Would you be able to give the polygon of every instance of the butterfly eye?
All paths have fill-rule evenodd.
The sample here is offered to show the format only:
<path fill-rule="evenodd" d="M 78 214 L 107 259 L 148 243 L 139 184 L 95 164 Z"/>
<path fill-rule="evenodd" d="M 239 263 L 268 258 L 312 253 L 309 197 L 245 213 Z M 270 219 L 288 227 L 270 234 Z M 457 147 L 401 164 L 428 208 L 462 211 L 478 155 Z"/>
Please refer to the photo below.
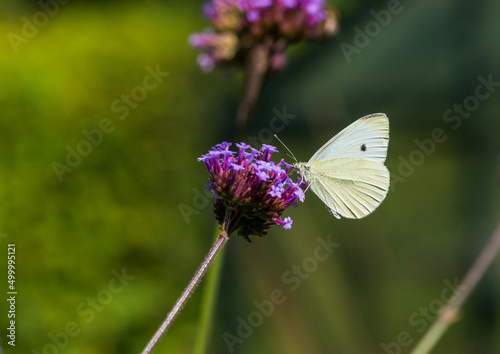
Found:
<path fill-rule="evenodd" d="M 367 150 L 367 148 L 365 144 L 362 144 L 361 147 L 361 151 L 363 151 L 363 152 Z"/>

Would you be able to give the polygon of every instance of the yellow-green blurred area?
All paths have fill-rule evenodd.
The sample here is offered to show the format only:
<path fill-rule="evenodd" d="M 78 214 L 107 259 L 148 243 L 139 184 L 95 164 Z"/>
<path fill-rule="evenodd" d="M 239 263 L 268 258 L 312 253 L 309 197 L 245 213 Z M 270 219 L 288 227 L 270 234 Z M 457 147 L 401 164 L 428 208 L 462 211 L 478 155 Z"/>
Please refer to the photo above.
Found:
<path fill-rule="evenodd" d="M 209 26 L 202 14 L 202 2 L 143 1 L 139 2 L 0 2 L 0 231 L 2 296 L 7 297 L 7 244 L 16 245 L 16 348 L 7 345 L 8 301 L 2 300 L 0 310 L 2 347 L 5 353 L 140 353 L 179 296 L 212 244 L 215 225 L 210 199 L 203 196 L 209 172 L 195 159 L 219 142 L 233 139 L 235 114 L 242 92 L 242 74 L 226 72 L 203 73 L 196 64 L 196 51 L 189 47 L 187 37 Z M 301 205 L 284 213 L 295 220 L 290 232 L 274 226 L 268 236 L 250 244 L 236 236 L 228 242 L 211 336 L 209 353 L 408 353 L 431 325 L 444 302 L 449 299 L 499 222 L 500 206 L 500 58 L 499 3 L 495 1 L 331 1 L 341 13 L 340 34 L 325 42 L 294 46 L 287 70 L 266 80 L 250 126 L 249 141 L 278 144 L 270 135 L 276 132 L 300 160 L 306 161 L 328 139 L 357 118 L 370 113 L 386 112 L 392 125 L 387 163 L 393 179 L 387 198 L 373 214 L 362 220 L 336 220 L 310 191 Z M 500 353 L 500 262 L 496 260 L 468 299 L 455 322 L 435 348 L 435 353 Z M 192 353 L 198 330 L 203 282 L 154 353 Z M 289 118 L 284 124 L 274 124 L 285 108 Z"/>

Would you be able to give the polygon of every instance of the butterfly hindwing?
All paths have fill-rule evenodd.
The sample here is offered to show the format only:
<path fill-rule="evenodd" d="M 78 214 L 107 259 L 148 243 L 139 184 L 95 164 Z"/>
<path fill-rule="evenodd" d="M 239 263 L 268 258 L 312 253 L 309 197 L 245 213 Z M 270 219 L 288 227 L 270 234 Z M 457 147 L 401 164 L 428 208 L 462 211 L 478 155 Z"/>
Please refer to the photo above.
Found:
<path fill-rule="evenodd" d="M 373 212 L 383 200 L 387 193 L 389 186 L 389 172 L 383 164 L 373 160 L 349 157 L 321 160 L 310 166 L 309 172 L 306 175 L 311 184 L 311 188 L 318 196 L 331 210 L 333 214 L 348 218 L 361 218 Z"/>

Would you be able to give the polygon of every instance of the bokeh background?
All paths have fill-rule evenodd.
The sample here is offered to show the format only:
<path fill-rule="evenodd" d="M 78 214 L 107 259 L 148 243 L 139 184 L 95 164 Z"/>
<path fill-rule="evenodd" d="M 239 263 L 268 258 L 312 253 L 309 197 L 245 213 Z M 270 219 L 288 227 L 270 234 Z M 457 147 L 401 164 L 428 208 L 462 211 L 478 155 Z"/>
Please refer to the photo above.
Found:
<path fill-rule="evenodd" d="M 215 225 L 210 200 L 201 196 L 209 174 L 196 158 L 221 141 L 233 139 L 235 113 L 242 91 L 242 73 L 203 73 L 196 64 L 196 52 L 186 43 L 190 33 L 202 31 L 208 24 L 201 14 L 202 1 L 72 1 L 46 10 L 36 1 L 0 1 L 0 206 L 1 288 L 5 290 L 7 243 L 16 243 L 17 333 L 15 349 L 6 344 L 7 301 L 0 302 L 2 348 L 7 353 L 139 353 L 177 299 L 212 244 Z M 400 1 L 401 10 L 363 42 L 359 35 L 391 1 L 330 1 L 341 13 L 341 32 L 324 43 L 301 44 L 291 49 L 288 69 L 266 81 L 250 127 L 250 137 L 268 144 L 272 118 L 285 109 L 293 117 L 278 134 L 300 160 L 306 160 L 329 138 L 356 119 L 368 113 L 385 112 L 390 118 L 391 134 L 387 164 L 393 177 L 390 193 L 376 212 L 362 220 L 335 220 L 311 192 L 300 206 L 285 213 L 295 220 L 290 232 L 277 227 L 251 244 L 236 237 L 227 244 L 210 348 L 212 353 L 408 353 L 431 324 L 443 300 L 449 298 L 453 284 L 462 279 L 500 219 L 500 85 L 500 29 L 498 23 L 500 4 L 496 1 L 439 0 Z M 496 260 L 463 308 L 459 319 L 436 346 L 435 353 L 500 353 L 500 262 Z M 202 284 L 155 352 L 160 353 L 192 353 L 199 322 Z M 61 174 L 61 182 L 54 170 L 54 163 L 66 164 L 68 150 L 93 148 Z M 266 303 L 277 288 L 286 299 L 260 320 L 257 303 Z M 325 261 L 311 262 L 319 239 L 338 245 Z M 154 89 L 140 91 L 149 69 L 165 72 Z M 90 146 L 84 134 L 103 125 L 110 130 Z M 481 79 L 493 81 L 487 98 L 476 98 Z M 127 114 L 122 99 L 133 92 L 147 94 L 129 105 Z M 299 278 L 291 273 L 296 265 L 310 270 Z M 436 129 L 447 138 L 430 144 Z M 239 328 L 242 321 L 255 323 L 251 330 Z M 462 114 L 446 112 L 467 103 Z M 357 51 L 346 56 L 345 47 L 357 45 Z M 26 20 L 43 24 L 29 30 Z M 44 24 L 40 11 L 52 13 Z"/>

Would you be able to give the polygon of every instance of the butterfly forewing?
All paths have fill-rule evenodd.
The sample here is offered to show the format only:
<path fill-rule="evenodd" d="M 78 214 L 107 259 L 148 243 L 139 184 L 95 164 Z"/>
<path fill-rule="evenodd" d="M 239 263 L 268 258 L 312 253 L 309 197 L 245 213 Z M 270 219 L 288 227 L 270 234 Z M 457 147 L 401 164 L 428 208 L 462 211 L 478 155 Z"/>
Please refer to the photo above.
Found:
<path fill-rule="evenodd" d="M 389 122 L 387 116 L 382 113 L 377 113 L 362 117 L 347 127 L 336 135 L 320 148 L 312 157 L 309 161 L 310 165 L 325 159 L 345 157 L 354 157 L 370 159 L 384 164 L 387 153 L 389 134 Z"/>

